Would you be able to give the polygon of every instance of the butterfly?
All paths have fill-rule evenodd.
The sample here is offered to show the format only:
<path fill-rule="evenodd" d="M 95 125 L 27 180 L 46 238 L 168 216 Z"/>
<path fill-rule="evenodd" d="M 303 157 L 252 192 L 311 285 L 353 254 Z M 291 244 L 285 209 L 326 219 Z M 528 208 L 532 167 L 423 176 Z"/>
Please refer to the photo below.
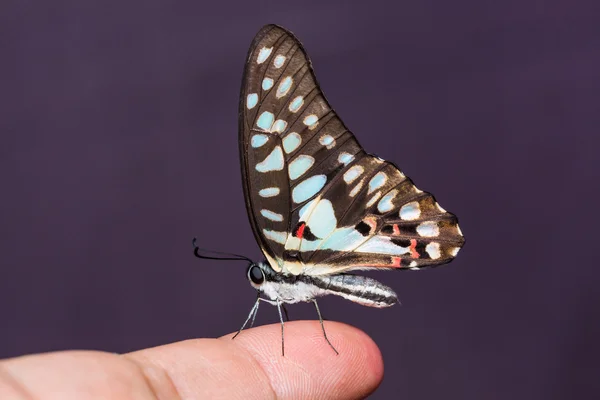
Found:
<path fill-rule="evenodd" d="M 239 145 L 243 186 L 248 216 L 256 239 L 266 260 L 257 263 L 250 261 L 246 276 L 259 294 L 238 335 L 250 321 L 252 327 L 261 301 L 277 306 L 282 328 L 282 355 L 284 352 L 282 306 L 299 302 L 311 302 L 315 305 L 325 340 L 338 353 L 327 337 L 316 298 L 329 294 L 339 296 L 362 305 L 380 308 L 397 304 L 397 296 L 392 289 L 371 278 L 349 273 L 358 270 L 417 270 L 450 262 L 465 242 L 455 216 L 443 209 L 431 194 L 420 190 L 394 164 L 366 152 L 327 101 L 317 81 L 307 52 L 292 33 L 277 25 L 266 25 L 258 32 L 249 49 L 243 76 L 239 108 Z"/>

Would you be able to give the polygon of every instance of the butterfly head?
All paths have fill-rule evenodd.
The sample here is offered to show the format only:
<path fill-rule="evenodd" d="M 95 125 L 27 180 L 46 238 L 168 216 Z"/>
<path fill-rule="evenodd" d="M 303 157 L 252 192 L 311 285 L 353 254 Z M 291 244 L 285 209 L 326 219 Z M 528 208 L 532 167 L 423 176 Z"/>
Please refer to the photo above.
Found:
<path fill-rule="evenodd" d="M 247 277 L 250 283 L 254 288 L 259 290 L 264 283 L 269 281 L 272 274 L 272 270 L 265 261 L 258 263 L 250 263 L 247 269 Z"/>

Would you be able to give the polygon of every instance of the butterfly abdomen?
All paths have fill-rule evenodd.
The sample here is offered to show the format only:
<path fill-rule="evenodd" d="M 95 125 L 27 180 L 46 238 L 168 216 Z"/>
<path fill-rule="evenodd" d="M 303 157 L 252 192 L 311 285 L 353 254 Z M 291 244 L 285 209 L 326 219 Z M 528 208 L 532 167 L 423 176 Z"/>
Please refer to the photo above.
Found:
<path fill-rule="evenodd" d="M 398 302 L 397 295 L 392 289 L 369 277 L 347 274 L 325 275 L 315 276 L 300 274 L 301 275 L 282 274 L 276 273 L 266 261 L 258 264 L 264 274 L 264 282 L 257 287 L 269 298 L 287 303 L 309 302 L 316 298 L 330 294 L 339 296 L 362 305 L 380 308 L 392 306 Z"/>
<path fill-rule="evenodd" d="M 397 295 L 392 289 L 369 277 L 345 274 L 319 277 L 311 277 L 314 284 L 325 291 L 325 294 L 331 294 L 340 296 L 346 299 L 357 303 L 366 306 L 381 308 L 392 306 L 398 302 Z"/>

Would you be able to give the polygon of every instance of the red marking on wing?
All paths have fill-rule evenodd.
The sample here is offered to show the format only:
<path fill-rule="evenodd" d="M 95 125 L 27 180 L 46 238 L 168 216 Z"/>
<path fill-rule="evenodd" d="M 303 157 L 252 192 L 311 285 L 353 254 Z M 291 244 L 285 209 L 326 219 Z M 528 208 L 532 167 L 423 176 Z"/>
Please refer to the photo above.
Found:
<path fill-rule="evenodd" d="M 302 223 L 298 228 L 296 232 L 296 235 L 300 240 L 303 236 L 304 230 L 306 226 L 306 223 Z"/>
<path fill-rule="evenodd" d="M 399 225 L 395 224 L 393 226 L 393 235 L 400 235 L 400 231 L 398 226 Z"/>
<path fill-rule="evenodd" d="M 376 229 L 377 225 L 377 221 L 375 218 L 369 217 L 370 218 L 366 218 L 363 220 L 370 228 L 370 232 L 372 232 Z"/>
<path fill-rule="evenodd" d="M 420 257 L 420 254 L 416 251 L 416 247 L 417 243 L 416 239 L 411 239 L 410 243 L 411 243 L 409 248 L 411 252 L 411 257 L 416 259 Z"/>
<path fill-rule="evenodd" d="M 401 266 L 401 257 L 392 257 L 392 263 L 391 267 L 398 268 L 402 267 Z"/>

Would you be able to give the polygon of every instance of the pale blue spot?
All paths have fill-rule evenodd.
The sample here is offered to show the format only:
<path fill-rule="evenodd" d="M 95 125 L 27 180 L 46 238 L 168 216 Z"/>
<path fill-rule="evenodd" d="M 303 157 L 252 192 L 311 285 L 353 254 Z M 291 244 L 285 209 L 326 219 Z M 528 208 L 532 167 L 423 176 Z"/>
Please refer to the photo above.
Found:
<path fill-rule="evenodd" d="M 271 53 L 273 48 L 272 47 L 270 48 L 263 47 L 259 52 L 257 59 L 257 63 L 260 64 L 264 62 L 269 57 Z"/>
<path fill-rule="evenodd" d="M 342 152 L 338 157 L 338 161 L 343 164 L 346 165 L 347 165 L 354 160 L 354 156 L 348 153 L 344 152 Z"/>
<path fill-rule="evenodd" d="M 292 198 L 295 203 L 301 203 L 307 200 L 319 192 L 324 186 L 327 180 L 326 175 L 317 175 L 306 179 L 300 183 L 293 189 L 292 194 Z"/>
<path fill-rule="evenodd" d="M 308 126 L 310 127 L 314 125 L 318 122 L 318 118 L 316 115 L 312 114 L 304 118 L 303 123 Z"/>
<path fill-rule="evenodd" d="M 258 102 L 258 96 L 256 93 L 252 93 L 247 96 L 247 108 L 250 109 L 254 108 Z"/>
<path fill-rule="evenodd" d="M 261 114 L 256 123 L 258 127 L 265 131 L 270 131 L 274 121 L 274 114 L 270 112 L 266 111 Z"/>
<path fill-rule="evenodd" d="M 291 162 L 288 167 L 289 176 L 291 180 L 294 180 L 301 176 L 309 170 L 316 160 L 313 157 L 305 155 L 300 155 Z"/>
<path fill-rule="evenodd" d="M 383 213 L 391 211 L 394 207 L 393 203 L 392 201 L 398 192 L 397 190 L 394 190 L 384 196 L 379 202 L 377 207 L 379 212 Z"/>
<path fill-rule="evenodd" d="M 334 143 L 334 139 L 332 136 L 328 135 L 324 135 L 319 139 L 319 143 L 324 146 L 329 146 Z"/>
<path fill-rule="evenodd" d="M 302 96 L 298 96 L 294 98 L 294 100 L 290 103 L 289 108 L 289 110 L 293 113 L 297 112 L 302 106 L 304 102 L 303 98 Z"/>
<path fill-rule="evenodd" d="M 285 96 L 289 91 L 291 87 L 293 82 L 292 78 L 288 75 L 279 85 L 277 91 L 276 97 L 279 98 Z"/>
<path fill-rule="evenodd" d="M 288 135 L 282 140 L 283 144 L 283 147 L 286 153 L 288 154 L 294 151 L 299 146 L 301 142 L 301 138 L 299 134 L 295 132 L 293 132 Z"/>
<path fill-rule="evenodd" d="M 279 222 L 283 221 L 283 216 L 280 214 L 270 211 L 271 210 L 262 209 L 260 212 L 264 217 L 273 221 Z"/>
<path fill-rule="evenodd" d="M 418 202 L 415 201 L 413 202 L 408 203 L 401 207 L 399 214 L 400 218 L 404 220 L 414 220 L 419 218 L 421 213 L 420 207 Z"/>
<path fill-rule="evenodd" d="M 287 237 L 287 232 L 273 231 L 274 230 L 263 229 L 263 232 L 266 238 L 281 244 L 285 244 Z"/>
<path fill-rule="evenodd" d="M 315 206 L 306 223 L 310 228 L 311 232 L 316 236 L 320 238 L 326 238 L 334 231 L 337 225 L 337 221 L 331 201 L 322 198 Z"/>
<path fill-rule="evenodd" d="M 282 170 L 284 166 L 284 162 L 283 153 L 280 146 L 276 146 L 270 154 L 261 162 L 256 165 L 256 170 L 263 173 L 265 172 Z"/>
<path fill-rule="evenodd" d="M 285 56 L 281 55 L 277 55 L 274 60 L 274 65 L 277 69 L 278 68 L 282 67 L 285 62 L 286 58 Z"/>
<path fill-rule="evenodd" d="M 374 236 L 366 242 L 353 251 L 363 253 L 383 254 L 396 255 L 400 255 L 410 253 L 410 248 L 397 245 L 390 241 L 390 237 Z"/>
<path fill-rule="evenodd" d="M 320 248 L 341 251 L 352 251 L 362 243 L 368 239 L 352 227 L 347 227 L 334 230 L 332 234 L 321 243 Z"/>
<path fill-rule="evenodd" d="M 306 213 L 311 210 L 313 206 L 318 199 L 313 199 L 300 208 L 299 213 L 299 220 L 302 221 L 306 221 L 307 217 Z"/>
<path fill-rule="evenodd" d="M 280 189 L 277 187 L 271 187 L 263 189 L 262 188 L 259 192 L 259 195 L 266 198 L 271 197 L 277 196 L 280 192 Z"/>
<path fill-rule="evenodd" d="M 371 207 L 381 196 L 381 191 L 379 191 L 374 195 L 373 195 L 371 199 L 367 202 L 367 207 Z"/>
<path fill-rule="evenodd" d="M 261 134 L 255 134 L 251 139 L 251 146 L 254 148 L 258 148 L 262 146 L 267 142 L 269 138 L 267 135 Z"/>
<path fill-rule="evenodd" d="M 421 224 L 417 226 L 416 230 L 419 235 L 425 237 L 437 237 L 439 234 L 439 228 L 436 222 L 432 221 L 428 221 L 428 222 L 421 223 Z"/>
<path fill-rule="evenodd" d="M 273 79 L 269 78 L 264 78 L 262 84 L 262 89 L 265 90 L 265 91 L 270 89 L 273 85 L 274 84 Z"/>
<path fill-rule="evenodd" d="M 321 241 L 315 240 L 316 241 L 302 240 L 300 246 L 299 250 L 304 252 L 307 251 L 312 251 L 317 250 Z"/>
<path fill-rule="evenodd" d="M 271 128 L 271 132 L 283 133 L 285 130 L 287 126 L 287 122 L 283 120 L 279 119 L 275 121 L 275 122 Z"/>
<path fill-rule="evenodd" d="M 387 176 L 384 172 L 379 172 L 370 180 L 368 193 L 370 194 L 371 193 L 375 190 L 383 186 L 387 180 Z"/>
<path fill-rule="evenodd" d="M 346 171 L 343 176 L 344 181 L 349 184 L 351 183 L 357 178 L 364 172 L 364 168 L 363 167 L 359 165 L 355 165 Z"/>

